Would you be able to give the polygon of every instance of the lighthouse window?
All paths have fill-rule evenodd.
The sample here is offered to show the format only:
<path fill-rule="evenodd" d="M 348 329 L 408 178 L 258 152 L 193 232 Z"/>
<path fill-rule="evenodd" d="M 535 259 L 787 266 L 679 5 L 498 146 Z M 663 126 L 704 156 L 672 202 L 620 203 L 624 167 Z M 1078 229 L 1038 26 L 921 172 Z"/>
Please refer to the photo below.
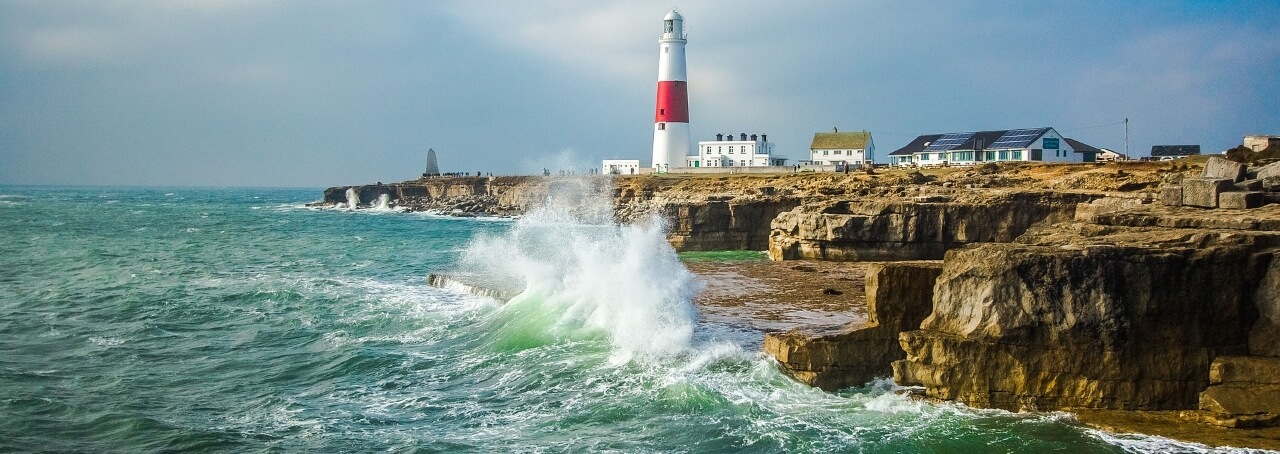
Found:
<path fill-rule="evenodd" d="M 666 53 L 669 53 L 669 48 L 668 46 L 664 46 L 663 50 L 665 54 Z"/>
<path fill-rule="evenodd" d="M 658 130 L 665 130 L 665 123 L 658 123 Z"/>
<path fill-rule="evenodd" d="M 672 20 L 663 21 L 665 22 L 665 32 L 668 33 L 672 33 L 674 30 L 673 22 Z"/>

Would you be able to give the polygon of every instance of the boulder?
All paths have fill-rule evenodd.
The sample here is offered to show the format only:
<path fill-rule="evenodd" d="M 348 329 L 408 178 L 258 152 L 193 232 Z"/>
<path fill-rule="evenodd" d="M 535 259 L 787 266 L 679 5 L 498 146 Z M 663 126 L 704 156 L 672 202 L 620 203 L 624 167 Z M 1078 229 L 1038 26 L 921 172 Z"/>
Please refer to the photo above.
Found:
<path fill-rule="evenodd" d="M 891 363 L 907 356 L 897 342 L 901 332 L 919 328 L 920 323 L 932 310 L 933 282 L 941 271 L 941 264 L 936 262 L 896 262 L 869 265 L 865 284 L 869 318 L 866 322 L 828 329 L 814 328 L 766 334 L 763 351 L 775 358 L 784 372 L 801 382 L 827 390 L 835 390 L 864 384 L 876 378 L 891 376 Z"/>
<path fill-rule="evenodd" d="M 1161 188 L 1160 199 L 1161 204 L 1168 206 L 1181 206 L 1183 199 L 1183 187 L 1179 185 L 1168 185 Z"/>
<path fill-rule="evenodd" d="M 1263 178 L 1258 178 L 1262 184 L 1262 190 L 1271 191 L 1280 191 L 1280 176 L 1270 176 Z"/>
<path fill-rule="evenodd" d="M 1252 179 L 1239 182 L 1234 184 L 1235 190 L 1242 191 L 1259 191 L 1263 190 L 1263 181 L 1260 179 Z"/>
<path fill-rule="evenodd" d="M 1212 178 L 1188 178 L 1183 180 L 1183 198 L 1182 205 L 1189 206 L 1207 208 L 1218 208 L 1218 195 L 1229 190 L 1233 187 L 1233 180 L 1229 179 Z"/>
<path fill-rule="evenodd" d="M 1205 165 L 1202 174 L 1202 178 L 1221 179 L 1231 179 L 1233 183 L 1245 180 L 1246 174 L 1246 168 L 1245 164 L 1214 156 L 1209 158 Z"/>
<path fill-rule="evenodd" d="M 1208 422 L 1229 427 L 1251 427 L 1276 425 L 1280 420 L 1280 358 L 1243 356 L 1219 356 L 1213 361 L 1210 371 L 1210 386 L 1199 396 L 1199 409 L 1212 415 Z"/>
<path fill-rule="evenodd" d="M 1256 169 L 1254 178 L 1259 179 L 1265 179 L 1271 177 L 1280 177 L 1280 162 L 1276 162 L 1262 166 Z"/>
<path fill-rule="evenodd" d="M 1225 209 L 1250 209 L 1262 206 L 1265 202 L 1263 192 L 1254 191 L 1248 192 L 1224 192 L 1219 195 L 1218 207 Z"/>

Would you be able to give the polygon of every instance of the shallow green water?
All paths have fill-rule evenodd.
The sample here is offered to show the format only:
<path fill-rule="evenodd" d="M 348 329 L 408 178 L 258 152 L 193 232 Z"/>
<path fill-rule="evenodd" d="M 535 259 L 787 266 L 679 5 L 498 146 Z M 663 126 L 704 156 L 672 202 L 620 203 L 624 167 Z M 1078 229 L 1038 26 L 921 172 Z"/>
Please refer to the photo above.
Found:
<path fill-rule="evenodd" d="M 727 262 L 754 261 L 767 261 L 768 257 L 765 251 L 741 251 L 730 250 L 726 251 L 693 251 L 681 252 L 677 255 L 681 260 L 690 261 Z"/>
<path fill-rule="evenodd" d="M 1201 448 L 1153 438 L 1109 435 L 1081 428 L 1063 415 L 1018 415 L 909 401 L 891 392 L 888 383 L 832 394 L 795 384 L 758 353 L 761 334 L 741 327 L 699 321 L 687 298 L 699 287 L 654 230 L 577 224 L 562 218 L 533 216 L 520 221 L 453 219 L 406 213 L 308 209 L 302 205 L 319 197 L 319 190 L 242 189 L 0 188 L 0 390 L 0 451 L 421 452 L 567 451 L 670 452 L 1072 452 L 1197 451 Z M 507 305 L 424 284 L 427 273 L 458 270 L 482 271 L 528 284 L 529 291 Z"/>

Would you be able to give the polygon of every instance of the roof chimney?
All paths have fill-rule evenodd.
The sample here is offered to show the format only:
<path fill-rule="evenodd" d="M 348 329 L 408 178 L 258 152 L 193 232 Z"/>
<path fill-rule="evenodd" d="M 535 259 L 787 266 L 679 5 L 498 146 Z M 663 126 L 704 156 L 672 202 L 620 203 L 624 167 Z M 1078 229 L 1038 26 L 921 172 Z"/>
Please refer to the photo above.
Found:
<path fill-rule="evenodd" d="M 753 141 L 758 141 L 758 135 L 756 134 L 752 134 L 749 138 Z"/>
<path fill-rule="evenodd" d="M 747 136 L 746 133 L 740 133 L 740 141 L 745 141 L 747 140 Z"/>
<path fill-rule="evenodd" d="M 833 133 L 838 133 L 838 129 L 835 127 L 833 127 Z"/>
<path fill-rule="evenodd" d="M 723 139 L 723 134 L 719 133 L 716 135 L 717 139 L 715 140 L 719 141 L 722 141 Z"/>
<path fill-rule="evenodd" d="M 761 141 L 763 142 L 767 142 L 767 135 L 765 134 L 761 134 Z"/>

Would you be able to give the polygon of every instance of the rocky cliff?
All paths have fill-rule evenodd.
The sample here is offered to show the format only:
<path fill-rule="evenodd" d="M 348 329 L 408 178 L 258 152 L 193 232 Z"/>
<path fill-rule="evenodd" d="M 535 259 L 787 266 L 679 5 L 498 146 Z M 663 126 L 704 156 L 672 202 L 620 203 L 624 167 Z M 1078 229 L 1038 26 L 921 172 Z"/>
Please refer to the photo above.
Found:
<path fill-rule="evenodd" d="M 763 346 L 765 352 L 776 359 L 784 372 L 802 382 L 827 390 L 833 390 L 862 385 L 874 379 L 891 376 L 891 362 L 905 358 L 906 354 L 899 345 L 898 339 L 900 332 L 915 329 L 932 310 L 932 284 L 942 269 L 939 262 L 896 262 L 872 264 L 867 270 L 865 287 L 868 317 L 866 322 L 834 327 L 807 327 L 766 334 Z"/>
<path fill-rule="evenodd" d="M 811 259 L 847 261 L 908 260 L 938 260 L 947 251 L 970 243 L 987 242 L 1010 242 L 1036 224 L 1058 222 L 1073 219 L 1078 204 L 1101 198 L 1101 194 L 1015 190 L 973 191 L 961 193 L 892 198 L 882 197 L 823 201 L 803 206 L 778 215 L 770 226 L 769 253 L 773 260 Z"/>
<path fill-rule="evenodd" d="M 976 245 L 948 252 L 934 290 L 934 311 L 917 329 L 902 334 L 900 341 L 908 357 L 894 364 L 894 378 L 899 384 L 923 386 L 929 397 L 963 402 L 974 406 L 1019 409 L 1097 408 L 1158 410 L 1195 409 L 1210 382 L 1210 366 L 1216 358 L 1228 355 L 1271 354 L 1266 348 L 1250 349 L 1248 344 L 1273 345 L 1280 339 L 1258 323 L 1260 308 L 1274 306 L 1269 273 L 1280 237 L 1269 231 L 1129 227 L 1109 225 L 1110 221 L 1145 217 L 1134 212 L 1101 214 L 1086 222 L 1057 224 L 1036 229 L 1013 243 Z M 1158 223 L 1191 224 L 1202 215 L 1193 213 L 1185 218 L 1169 217 Z"/>
<path fill-rule="evenodd" d="M 743 178 L 731 184 L 720 184 L 718 179 L 689 180 L 653 177 L 619 178 L 595 177 L 447 177 L 388 184 L 331 187 L 324 192 L 323 204 L 347 204 L 347 190 L 354 190 L 360 207 L 372 205 L 385 193 L 393 206 L 415 211 L 431 211 L 455 215 L 520 215 L 559 198 L 571 199 L 565 205 L 572 209 L 613 204 L 615 218 L 620 222 L 634 222 L 655 214 L 667 222 L 669 242 L 679 250 L 765 250 L 768 246 L 770 222 L 780 213 L 796 207 L 805 198 L 802 194 L 778 192 L 764 184 L 770 177 Z"/>

